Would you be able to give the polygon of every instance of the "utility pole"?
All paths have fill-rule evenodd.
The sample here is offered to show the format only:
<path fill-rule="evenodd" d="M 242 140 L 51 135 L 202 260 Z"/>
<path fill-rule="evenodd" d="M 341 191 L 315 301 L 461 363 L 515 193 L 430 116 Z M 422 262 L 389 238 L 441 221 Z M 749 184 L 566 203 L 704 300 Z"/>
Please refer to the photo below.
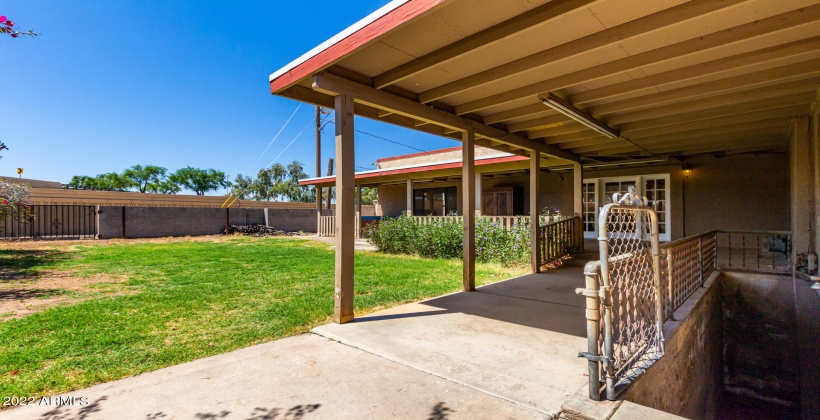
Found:
<path fill-rule="evenodd" d="M 321 108 L 317 104 L 315 111 L 315 130 L 316 152 L 316 178 L 321 177 L 321 129 L 320 125 L 321 119 Z M 316 195 L 317 204 L 317 208 L 321 210 L 321 203 L 323 195 L 323 189 L 317 186 L 315 191 Z"/>

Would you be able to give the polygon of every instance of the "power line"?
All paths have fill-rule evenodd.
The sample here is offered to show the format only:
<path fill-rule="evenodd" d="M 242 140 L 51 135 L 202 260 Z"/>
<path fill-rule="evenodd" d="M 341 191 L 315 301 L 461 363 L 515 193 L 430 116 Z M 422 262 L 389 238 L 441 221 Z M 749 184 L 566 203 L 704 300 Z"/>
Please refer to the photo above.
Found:
<path fill-rule="evenodd" d="M 370 133 L 357 129 L 354 130 L 361 134 L 367 135 L 381 140 L 395 144 L 415 150 L 421 152 L 425 152 L 425 150 L 421 149 L 396 141 L 385 138 L 374 134 Z M 334 122 L 330 120 L 329 124 L 334 124 Z"/>
<path fill-rule="evenodd" d="M 298 111 L 302 104 L 300 103 L 283 125 L 267 146 L 252 165 L 250 165 L 249 170 L 253 169 L 269 149 L 289 123 Z"/>

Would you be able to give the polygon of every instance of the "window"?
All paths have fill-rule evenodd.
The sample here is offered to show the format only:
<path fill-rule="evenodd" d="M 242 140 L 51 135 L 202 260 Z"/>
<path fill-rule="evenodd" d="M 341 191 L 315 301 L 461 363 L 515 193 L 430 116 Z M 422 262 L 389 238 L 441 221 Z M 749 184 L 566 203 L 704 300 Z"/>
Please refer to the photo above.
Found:
<path fill-rule="evenodd" d="M 659 234 L 664 235 L 667 231 L 667 225 L 668 221 L 666 217 L 667 202 L 667 184 L 665 178 L 653 178 L 645 177 L 645 183 L 644 194 L 647 198 L 650 206 L 656 210 L 658 217 L 658 226 Z"/>
<path fill-rule="evenodd" d="M 414 189 L 414 193 L 413 214 L 419 216 L 444 216 L 457 211 L 457 187 L 448 187 L 444 188 Z"/>

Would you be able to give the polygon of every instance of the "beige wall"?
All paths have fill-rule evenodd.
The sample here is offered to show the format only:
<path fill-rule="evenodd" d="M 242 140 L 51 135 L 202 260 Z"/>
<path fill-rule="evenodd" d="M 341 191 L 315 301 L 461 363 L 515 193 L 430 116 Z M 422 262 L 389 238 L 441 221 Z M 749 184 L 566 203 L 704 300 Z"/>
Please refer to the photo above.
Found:
<path fill-rule="evenodd" d="M 680 164 L 650 165 L 639 167 L 610 168 L 584 171 L 584 179 L 658 174 L 670 174 L 670 224 L 673 240 L 713 229 L 734 230 L 789 230 L 789 189 L 788 156 L 784 154 L 764 154 L 760 155 L 738 155 L 719 158 L 708 156 L 692 158 L 685 162 L 692 167 L 691 175 L 685 178 Z M 554 171 L 541 174 L 539 208 L 556 207 L 567 213 L 572 213 L 572 171 Z M 396 216 L 406 209 L 406 185 L 379 187 L 380 202 L 385 215 Z M 506 177 L 492 178 L 484 177 L 482 183 L 484 189 L 512 186 L 523 188 L 525 214 L 529 208 L 528 175 L 518 175 Z M 459 212 L 461 208 L 460 183 L 416 183 L 413 188 L 422 188 L 454 185 L 459 186 Z"/>
<path fill-rule="evenodd" d="M 719 159 L 707 156 L 687 161 L 692 167 L 692 174 L 686 179 L 685 190 L 686 233 L 689 235 L 714 229 L 733 230 L 790 230 L 789 215 L 790 211 L 789 196 L 789 160 L 786 154 L 746 155 L 727 156 Z"/>

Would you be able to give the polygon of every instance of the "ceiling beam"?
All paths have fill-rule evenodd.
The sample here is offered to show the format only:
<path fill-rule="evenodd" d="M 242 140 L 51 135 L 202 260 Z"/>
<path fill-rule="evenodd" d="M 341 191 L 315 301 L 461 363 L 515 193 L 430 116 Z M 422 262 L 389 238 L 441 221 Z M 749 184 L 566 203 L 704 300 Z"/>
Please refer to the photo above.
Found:
<path fill-rule="evenodd" d="M 719 146 L 730 147 L 731 145 L 744 144 L 761 140 L 786 142 L 786 128 L 781 126 L 776 129 L 770 129 L 765 132 L 760 132 L 748 131 L 742 134 L 734 134 L 730 136 L 712 136 L 705 138 L 692 138 L 685 141 L 676 141 L 660 143 L 645 146 L 646 149 L 653 153 L 666 153 L 675 151 L 690 150 L 701 148 Z M 641 153 L 642 150 L 630 144 L 626 143 L 623 147 L 599 150 L 594 152 L 597 155 L 612 155 Z"/>
<path fill-rule="evenodd" d="M 791 106 L 811 104 L 815 96 L 813 91 L 799 94 L 779 97 L 766 100 L 758 100 L 726 106 L 688 112 L 683 112 L 668 116 L 651 119 L 645 119 L 612 126 L 619 131 L 628 133 L 640 130 L 676 125 L 685 123 L 743 114 L 776 109 Z"/>
<path fill-rule="evenodd" d="M 706 120 L 701 120 L 670 125 L 652 128 L 635 128 L 631 130 L 626 130 L 621 132 L 622 137 L 632 140 L 695 130 L 700 130 L 710 128 L 777 118 L 785 118 L 797 115 L 808 114 L 810 111 L 810 104 L 804 103 L 779 108 L 714 118 Z"/>
<path fill-rule="evenodd" d="M 552 136 L 558 136 L 568 134 L 588 131 L 593 132 L 592 130 L 582 124 L 572 121 L 557 127 L 537 130 L 529 132 L 526 132 L 527 137 L 532 140 Z"/>
<path fill-rule="evenodd" d="M 684 143 L 691 140 L 711 140 L 718 139 L 731 140 L 757 134 L 783 134 L 784 125 L 780 125 L 772 127 L 756 128 L 751 130 L 741 131 L 728 134 L 722 134 L 714 136 L 702 136 L 699 131 L 691 132 L 692 133 L 689 137 L 666 141 L 669 143 Z M 623 139 L 617 140 L 610 140 L 602 138 L 580 140 L 562 143 L 562 147 L 566 149 L 575 149 L 585 147 L 608 144 L 621 145 L 624 147 L 628 147 L 632 150 L 638 150 L 635 146 Z M 662 144 L 665 142 L 659 142 L 655 144 Z"/>
<path fill-rule="evenodd" d="M 663 106 L 658 106 L 642 110 L 613 115 L 605 119 L 608 125 L 618 125 L 635 121 L 657 118 L 706 109 L 715 109 L 721 107 L 759 101 L 791 95 L 814 91 L 820 84 L 820 77 L 810 79 L 804 79 L 780 84 L 712 97 L 707 100 L 698 99 L 670 104 Z"/>
<path fill-rule="evenodd" d="M 649 148 L 653 144 L 669 142 L 689 140 L 693 138 L 723 135 L 731 135 L 737 133 L 758 129 L 778 127 L 785 127 L 790 124 L 790 120 L 779 116 L 779 118 L 763 119 L 756 121 L 739 123 L 728 125 L 689 130 L 639 139 L 633 141 L 643 147 Z M 628 143 L 624 138 L 619 142 L 603 142 L 598 145 L 570 149 L 575 153 L 584 154 L 609 149 L 615 149 L 627 147 L 635 147 Z"/>
<path fill-rule="evenodd" d="M 784 82 L 814 78 L 820 74 L 820 59 L 779 67 L 750 74 L 743 77 L 730 77 L 696 85 L 683 87 L 662 92 L 618 101 L 592 107 L 586 109 L 587 113 L 599 118 L 611 114 L 667 104 L 671 102 L 714 95 L 733 90 L 753 89 Z"/>
<path fill-rule="evenodd" d="M 815 5 L 734 27 L 729 29 L 698 37 L 581 70 L 550 79 L 478 99 L 455 106 L 455 114 L 461 115 L 489 108 L 552 91 L 569 87 L 631 70 L 644 66 L 674 59 L 687 55 L 793 27 L 820 20 L 820 5 Z M 418 98 L 422 100 L 421 93 Z"/>
<path fill-rule="evenodd" d="M 446 46 L 405 63 L 374 77 L 373 86 L 380 89 L 398 82 L 439 64 L 443 63 L 475 50 L 479 49 L 537 25 L 545 24 L 566 14 L 600 0 L 571 0 L 550 2 L 498 24 L 466 37 Z"/>
<path fill-rule="evenodd" d="M 548 116 L 525 121 L 519 123 L 509 124 L 506 126 L 508 131 L 512 132 L 516 132 L 537 129 L 542 129 L 565 125 L 573 120 L 562 114 L 556 114 Z M 541 103 L 541 106 L 551 111 L 552 110 Z"/>
<path fill-rule="evenodd" d="M 660 86 L 703 77 L 712 74 L 773 61 L 794 56 L 811 54 L 805 60 L 811 59 L 820 49 L 820 36 L 774 46 L 741 54 L 651 75 L 571 95 L 568 100 L 576 106 L 580 106 L 592 102 L 607 99 L 645 89 L 649 86 Z"/>
<path fill-rule="evenodd" d="M 792 64 L 752 73 L 739 77 L 729 77 L 703 83 L 616 101 L 594 106 L 586 109 L 587 113 L 597 118 L 611 114 L 653 107 L 660 105 L 667 105 L 671 102 L 713 95 L 727 91 L 745 88 L 761 88 L 757 85 L 766 86 L 781 82 L 804 80 L 820 74 L 820 58 L 810 61 Z M 524 106 L 484 116 L 483 121 L 487 124 L 493 124 L 542 112 L 544 107 L 542 103 L 538 103 Z"/>
<path fill-rule="evenodd" d="M 554 47 L 481 72 L 426 91 L 419 94 L 419 100 L 424 103 L 430 102 L 501 79 L 513 76 L 519 73 L 539 67 L 631 38 L 658 30 L 664 27 L 709 14 L 724 8 L 741 2 L 741 0 L 732 0 L 724 2 L 718 2 L 707 0 L 697 0 L 652 14 Z"/>
<path fill-rule="evenodd" d="M 579 157 L 556 147 L 543 144 L 508 132 L 503 130 L 445 112 L 395 95 L 336 76 L 322 72 L 313 76 L 313 89 L 332 96 L 344 93 L 353 95 L 355 103 L 361 103 L 376 108 L 389 111 L 420 121 L 462 132 L 472 130 L 479 137 L 489 140 L 494 140 L 514 146 L 518 146 L 528 150 L 534 150 L 546 155 L 575 162 L 579 162 Z M 412 128 L 423 128 L 428 126 L 415 127 L 415 121 L 407 127 Z"/>

